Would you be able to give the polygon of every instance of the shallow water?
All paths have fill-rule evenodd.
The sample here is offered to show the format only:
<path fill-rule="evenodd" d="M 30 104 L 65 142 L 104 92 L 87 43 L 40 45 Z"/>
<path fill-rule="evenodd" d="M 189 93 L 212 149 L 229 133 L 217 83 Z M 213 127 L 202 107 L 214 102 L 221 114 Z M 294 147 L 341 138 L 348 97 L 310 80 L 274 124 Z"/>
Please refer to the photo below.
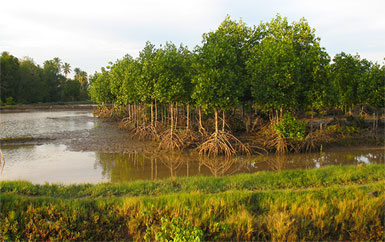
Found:
<path fill-rule="evenodd" d="M 316 168 L 331 165 L 340 165 L 364 163 L 384 163 L 384 148 L 368 148 L 364 147 L 337 151 L 307 154 L 296 154 L 284 156 L 271 155 L 267 156 L 238 157 L 231 159 L 220 158 L 216 159 L 203 159 L 194 153 L 174 153 L 144 152 L 140 151 L 129 154 L 125 153 L 101 152 L 97 150 L 87 149 L 83 152 L 73 149 L 82 144 L 94 142 L 98 137 L 103 138 L 108 134 L 115 134 L 107 139 L 111 146 L 115 145 L 113 141 L 134 144 L 125 137 L 125 132 L 117 130 L 115 125 L 103 125 L 102 121 L 92 117 L 91 113 L 86 111 L 73 111 L 51 112 L 44 111 L 40 112 L 18 113 L 1 113 L 0 138 L 13 138 L 29 136 L 34 137 L 55 137 L 55 141 L 46 141 L 41 144 L 5 143 L 1 146 L 6 162 L 0 176 L 0 180 L 10 180 L 21 179 L 30 181 L 34 183 L 62 183 L 66 184 L 79 183 L 117 182 L 143 179 L 158 179 L 176 176 L 211 175 L 217 176 L 265 170 L 274 170 L 304 168 Z M 103 129 L 102 137 L 96 136 L 87 136 L 98 130 Z M 83 134 L 80 140 L 72 138 L 78 134 Z"/>
<path fill-rule="evenodd" d="M 92 129 L 95 125 L 95 121 L 91 119 L 92 115 L 91 111 L 38 111 L 34 112 L 16 112 L 0 113 L 0 138 L 34 137 L 60 132 L 73 131 L 88 129 Z"/>

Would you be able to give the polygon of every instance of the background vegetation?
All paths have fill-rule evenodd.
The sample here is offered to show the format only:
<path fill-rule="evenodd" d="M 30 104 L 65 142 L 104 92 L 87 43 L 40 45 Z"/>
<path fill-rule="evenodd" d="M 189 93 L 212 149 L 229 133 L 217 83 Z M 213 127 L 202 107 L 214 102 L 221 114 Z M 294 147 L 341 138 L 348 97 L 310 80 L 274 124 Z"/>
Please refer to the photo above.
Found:
<path fill-rule="evenodd" d="M 88 87 L 88 80 L 87 73 L 77 68 L 74 69 L 75 75 L 74 79 L 66 78 L 71 71 L 71 67 L 69 63 L 64 63 L 57 57 L 52 60 L 45 61 L 42 67 L 34 63 L 33 59 L 26 57 L 22 59 L 18 59 L 7 52 L 3 52 L 0 57 L 0 105 L 5 104 L 10 105 L 18 103 L 28 104 L 33 103 L 68 101 L 77 101 L 89 99 L 87 91 Z"/>

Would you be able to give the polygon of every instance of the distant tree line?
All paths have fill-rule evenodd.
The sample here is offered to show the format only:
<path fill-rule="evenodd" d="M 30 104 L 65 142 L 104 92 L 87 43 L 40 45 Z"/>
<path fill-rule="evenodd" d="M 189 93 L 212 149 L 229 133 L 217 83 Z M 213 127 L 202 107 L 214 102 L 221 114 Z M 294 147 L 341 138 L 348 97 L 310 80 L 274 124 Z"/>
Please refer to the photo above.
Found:
<path fill-rule="evenodd" d="M 72 101 L 89 100 L 87 91 L 88 87 L 88 78 L 87 73 L 77 68 L 74 69 L 75 75 L 74 79 L 67 78 L 71 71 L 71 67 L 69 63 L 64 63 L 57 57 L 51 60 L 45 61 L 42 67 L 36 64 L 31 58 L 27 57 L 20 59 L 6 52 L 2 52 L 0 59 L 0 102 L 8 104 L 21 103 L 42 103 L 51 102 Z"/>

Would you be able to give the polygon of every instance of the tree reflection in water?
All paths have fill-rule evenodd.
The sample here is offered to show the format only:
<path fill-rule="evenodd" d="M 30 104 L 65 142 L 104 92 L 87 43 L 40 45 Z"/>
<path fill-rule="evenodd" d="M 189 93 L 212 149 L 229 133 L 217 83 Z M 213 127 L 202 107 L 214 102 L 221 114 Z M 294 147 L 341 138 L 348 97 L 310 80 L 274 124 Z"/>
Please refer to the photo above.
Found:
<path fill-rule="evenodd" d="M 165 166 L 169 169 L 170 173 L 170 177 L 174 177 L 176 174 L 176 172 L 178 169 L 182 164 L 187 162 L 187 158 L 186 160 L 182 158 L 180 153 L 163 153 L 158 155 L 157 154 L 157 159 L 159 159 L 163 164 Z M 187 173 L 188 175 L 188 170 L 189 168 L 187 165 Z"/>
<path fill-rule="evenodd" d="M 218 177 L 216 176 L 230 175 L 238 172 L 243 168 L 244 168 L 248 161 L 249 160 L 242 157 L 209 157 L 201 156 L 200 159 L 200 163 L 201 163 L 210 170 L 213 176 Z"/>
<path fill-rule="evenodd" d="M 193 153 L 188 154 L 179 152 L 164 152 L 123 154 L 113 153 L 96 153 L 96 162 L 95 166 L 101 167 L 103 177 L 108 179 L 112 182 L 131 181 L 135 180 L 154 179 L 159 179 L 177 176 L 212 175 L 217 176 L 230 175 L 236 173 L 242 173 L 253 172 L 261 170 L 276 170 L 306 168 L 306 169 L 317 168 L 329 165 L 342 165 L 364 163 L 384 163 L 384 159 L 385 153 L 381 150 L 367 150 L 353 151 L 348 151 L 313 153 L 308 154 L 274 155 L 257 156 L 247 157 L 243 156 L 228 158 L 221 156 L 214 158 L 201 157 L 197 154 Z"/>

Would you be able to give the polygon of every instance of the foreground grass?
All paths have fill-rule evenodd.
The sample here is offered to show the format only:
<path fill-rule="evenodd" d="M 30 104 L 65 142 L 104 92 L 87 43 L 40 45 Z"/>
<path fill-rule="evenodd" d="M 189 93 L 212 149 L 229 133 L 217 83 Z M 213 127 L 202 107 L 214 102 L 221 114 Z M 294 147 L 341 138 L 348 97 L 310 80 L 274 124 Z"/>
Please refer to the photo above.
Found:
<path fill-rule="evenodd" d="M 187 241 L 212 240 L 276 240 L 280 241 L 285 240 L 363 240 L 378 241 L 384 239 L 385 165 L 370 165 L 366 166 L 327 167 L 315 170 L 300 170 L 275 172 L 262 172 L 218 178 L 206 177 L 181 178 L 156 181 L 144 181 L 122 184 L 77 185 L 70 186 L 50 185 L 35 185 L 25 182 L 1 182 L 0 231 L 0 240 L 149 240 L 183 240 Z M 378 193 L 373 195 L 372 190 Z"/>

